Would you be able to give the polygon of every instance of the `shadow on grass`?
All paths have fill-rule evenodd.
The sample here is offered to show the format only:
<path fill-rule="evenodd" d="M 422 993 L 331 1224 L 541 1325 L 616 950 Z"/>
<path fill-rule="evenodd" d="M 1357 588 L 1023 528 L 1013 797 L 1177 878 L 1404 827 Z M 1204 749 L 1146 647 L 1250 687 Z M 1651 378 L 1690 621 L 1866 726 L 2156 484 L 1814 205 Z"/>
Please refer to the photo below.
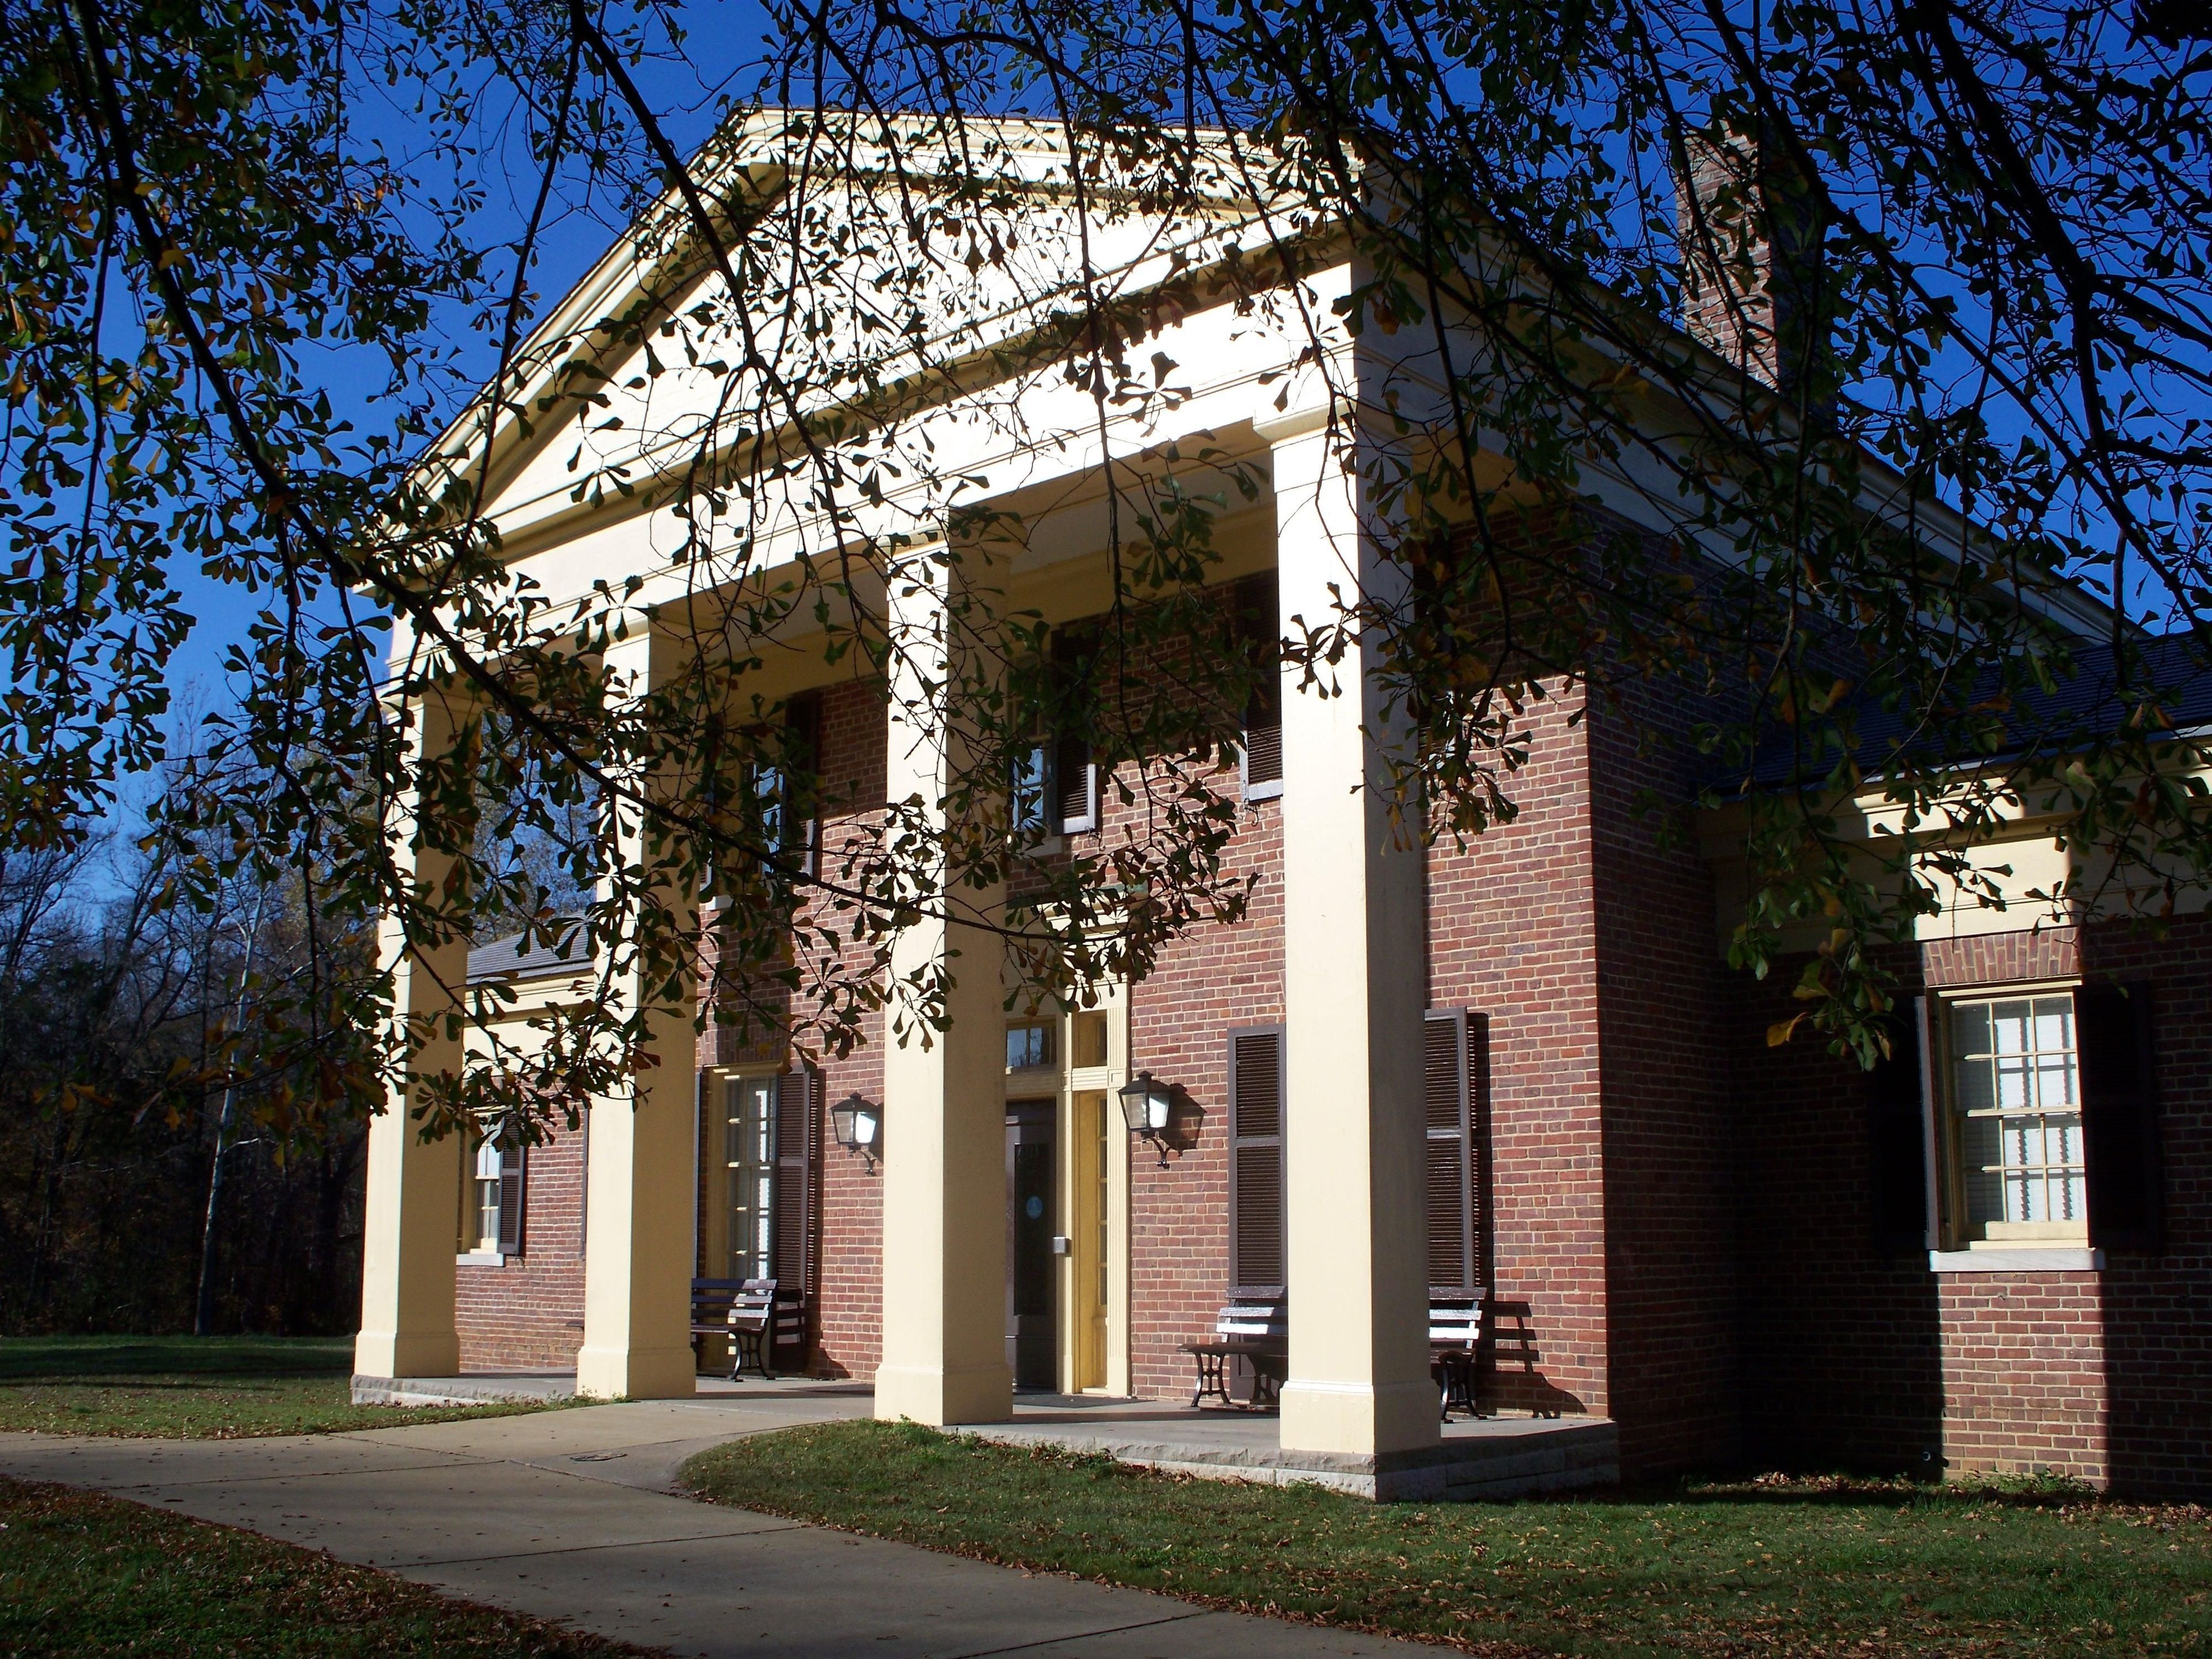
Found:
<path fill-rule="evenodd" d="M 61 1336 L 0 1339 L 0 1383 L 61 1382 L 127 1383 L 139 1377 L 164 1379 L 163 1386 L 192 1386 L 177 1379 L 195 1378 L 349 1376 L 354 1346 L 349 1338 Z"/>

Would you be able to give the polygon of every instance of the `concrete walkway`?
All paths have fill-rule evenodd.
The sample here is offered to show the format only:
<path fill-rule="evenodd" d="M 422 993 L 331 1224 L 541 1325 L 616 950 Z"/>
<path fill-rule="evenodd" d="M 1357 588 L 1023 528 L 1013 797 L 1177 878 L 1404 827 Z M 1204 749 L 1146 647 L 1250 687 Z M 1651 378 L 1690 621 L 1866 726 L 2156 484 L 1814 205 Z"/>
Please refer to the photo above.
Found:
<path fill-rule="evenodd" d="M 524 1416 L 325 1436 L 232 1441 L 149 1441 L 0 1433 L 0 1474 L 70 1483 L 321 1549 L 463 1596 L 681 1654 L 951 1659 L 1001 1654 L 1091 1659 L 1291 1659 L 1404 1653 L 1408 1644 L 1204 1609 L 1165 1597 L 1024 1572 L 679 1498 L 668 1492 L 676 1468 L 694 1452 L 744 1435 L 866 1413 L 866 1388 L 761 1384 L 752 1392 L 690 1401 L 582 1407 Z"/>

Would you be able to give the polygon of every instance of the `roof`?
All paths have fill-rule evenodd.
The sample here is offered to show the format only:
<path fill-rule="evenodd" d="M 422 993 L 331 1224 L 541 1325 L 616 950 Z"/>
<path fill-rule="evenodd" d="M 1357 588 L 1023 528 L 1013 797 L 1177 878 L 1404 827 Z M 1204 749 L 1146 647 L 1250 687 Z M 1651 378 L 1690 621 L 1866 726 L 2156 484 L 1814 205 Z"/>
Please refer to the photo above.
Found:
<path fill-rule="evenodd" d="M 2144 733 L 2145 741 L 2160 742 L 2212 732 L 2212 652 L 2190 634 L 2175 634 L 2133 641 L 2120 648 L 2106 642 L 2074 648 L 2074 672 L 2049 690 L 2014 688 L 2008 700 L 1996 669 L 1984 670 L 1960 709 L 1992 702 L 1999 708 L 2003 735 L 1994 747 L 1966 756 L 1934 736 L 1914 736 L 1921 714 L 1866 703 L 1854 710 L 1860 741 L 1854 757 L 1863 773 L 1877 776 L 1901 753 L 1917 763 L 1933 766 L 1975 764 L 2056 752 L 2120 733 L 2145 702 L 2155 705 L 2164 718 Z M 1833 768 L 1834 756 L 1801 757 L 1791 749 L 1789 729 L 1776 724 L 1763 733 L 1749 781 L 1756 786 L 1779 787 L 1823 780 Z M 1711 781 L 1723 790 L 1741 789 L 1745 781 L 1741 768 L 1728 768 Z"/>
<path fill-rule="evenodd" d="M 520 932 L 471 949 L 468 958 L 467 980 L 472 985 L 501 980 L 528 981 L 589 969 L 590 957 L 586 943 L 580 936 L 584 920 L 580 917 L 558 918 L 552 926 L 559 930 L 555 943 L 540 942 L 528 950 L 522 949 L 526 935 Z"/>

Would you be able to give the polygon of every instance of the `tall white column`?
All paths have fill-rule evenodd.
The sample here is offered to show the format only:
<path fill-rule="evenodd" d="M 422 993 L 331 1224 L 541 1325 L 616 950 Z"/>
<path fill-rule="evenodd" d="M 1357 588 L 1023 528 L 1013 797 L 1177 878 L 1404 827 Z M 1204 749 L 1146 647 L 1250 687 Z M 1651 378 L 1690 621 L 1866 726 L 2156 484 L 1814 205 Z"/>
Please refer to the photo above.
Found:
<path fill-rule="evenodd" d="M 883 1355 L 875 1379 L 875 1414 L 935 1425 L 1001 1420 L 1012 1416 L 1012 1381 L 1005 1354 L 1006 1184 L 1005 1175 L 1005 1043 L 1000 938 L 975 923 L 1003 916 L 1003 888 L 970 886 L 957 869 L 940 868 L 938 887 L 954 908 L 952 919 L 930 915 L 902 931 L 893 945 L 892 972 L 902 981 L 948 964 L 957 981 L 949 999 L 949 1027 L 924 1043 L 922 1032 L 910 1032 L 903 1047 L 887 1037 L 884 1054 L 883 1197 Z M 887 606 L 893 647 L 889 718 L 887 801 L 908 804 L 934 827 L 947 823 L 947 796 L 967 765 L 951 683 L 983 669 L 981 655 L 965 633 L 981 617 L 960 615 L 964 568 L 945 564 L 941 548 L 910 550 L 888 582 Z"/>
<path fill-rule="evenodd" d="M 1283 715 L 1286 1202 L 1290 1334 L 1288 1379 L 1281 1393 L 1279 1439 L 1283 1448 L 1372 1455 L 1436 1443 L 1437 1406 L 1427 1365 L 1421 1037 L 1425 988 L 1424 860 L 1415 826 L 1391 823 L 1389 756 L 1406 751 L 1410 738 L 1402 711 L 1386 713 L 1379 679 L 1380 641 L 1360 641 L 1335 668 L 1344 695 L 1323 698 L 1285 674 Z M 1327 404 L 1261 426 L 1273 449 L 1282 628 L 1294 636 L 1293 616 L 1317 626 L 1359 594 L 1389 599 L 1403 592 L 1404 568 L 1383 556 L 1364 520 L 1361 480 L 1343 470 L 1345 429 L 1329 430 Z"/>
<path fill-rule="evenodd" d="M 692 978 L 681 974 L 676 993 L 625 949 L 610 982 L 611 994 L 623 1006 L 644 1008 L 644 1045 L 653 1063 L 633 1069 L 625 1087 L 592 1099 L 587 1164 L 584 1340 L 578 1356 L 578 1391 L 592 1397 L 662 1398 L 688 1396 L 696 1391 L 696 1361 L 689 1336 L 690 1280 L 694 1268 L 695 1042 Z M 664 687 L 678 669 L 679 641 L 654 626 L 633 622 L 631 635 L 607 649 L 607 666 L 634 697 Z M 623 859 L 632 868 L 666 855 L 665 840 L 635 802 L 619 805 Z M 696 895 L 672 880 L 659 896 L 676 915 L 680 936 L 689 938 L 696 922 Z M 649 774 L 637 780 L 644 791 L 663 790 L 668 780 Z"/>
<path fill-rule="evenodd" d="M 383 1111 L 371 1119 L 368 1135 L 362 1316 L 355 1361 L 356 1375 L 373 1378 L 450 1376 L 459 1370 L 455 1312 L 455 1261 L 459 1225 L 460 1152 L 452 1138 L 424 1144 L 410 1114 L 411 1087 L 391 1091 Z M 466 981 L 468 941 L 460 932 L 410 943 L 399 917 L 387 914 L 379 926 L 380 959 L 392 963 L 394 1036 L 416 1045 L 408 1068 L 410 1080 L 445 1073 L 458 1076 L 464 1062 L 460 1019 Z M 435 692 L 393 715 L 410 721 L 407 742 L 411 760 L 448 750 L 460 719 L 457 707 Z M 397 825 L 397 859 L 419 892 L 440 893 L 453 864 L 450 855 L 420 843 L 411 793 Z"/>

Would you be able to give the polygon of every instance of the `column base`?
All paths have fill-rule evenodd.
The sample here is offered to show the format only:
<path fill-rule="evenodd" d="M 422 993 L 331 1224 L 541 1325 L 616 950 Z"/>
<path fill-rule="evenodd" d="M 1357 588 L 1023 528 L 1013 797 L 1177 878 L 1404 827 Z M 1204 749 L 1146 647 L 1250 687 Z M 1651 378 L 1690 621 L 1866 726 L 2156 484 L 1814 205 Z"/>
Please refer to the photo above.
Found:
<path fill-rule="evenodd" d="M 1419 1381 L 1380 1384 L 1289 1380 L 1280 1388 L 1279 1444 L 1283 1449 L 1367 1455 L 1418 1449 L 1437 1444 L 1440 1438 L 1437 1390 L 1425 1377 Z"/>
<path fill-rule="evenodd" d="M 602 1399 L 659 1399 L 691 1397 L 696 1392 L 696 1356 L 690 1346 L 675 1349 L 640 1349 L 586 1345 L 580 1349 L 577 1358 L 577 1394 L 581 1397 Z"/>
<path fill-rule="evenodd" d="M 874 1415 L 878 1420 L 893 1421 L 905 1419 L 932 1426 L 1005 1421 L 1012 1418 L 1012 1389 L 1011 1372 L 1003 1362 L 955 1370 L 940 1367 L 879 1366 L 874 1376 Z"/>
<path fill-rule="evenodd" d="M 451 1328 L 440 1332 L 398 1332 L 363 1330 L 357 1334 L 354 1370 L 356 1375 L 386 1378 L 451 1376 L 459 1373 L 458 1336 Z"/>

